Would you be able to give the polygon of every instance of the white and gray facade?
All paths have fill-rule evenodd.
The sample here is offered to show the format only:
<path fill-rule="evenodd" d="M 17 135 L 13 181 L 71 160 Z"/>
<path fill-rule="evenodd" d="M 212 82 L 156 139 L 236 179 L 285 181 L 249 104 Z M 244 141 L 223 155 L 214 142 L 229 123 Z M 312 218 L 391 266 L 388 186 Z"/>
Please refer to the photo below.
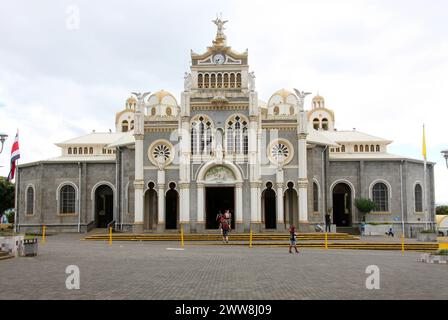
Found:
<path fill-rule="evenodd" d="M 191 71 L 185 74 L 184 90 L 180 95 L 180 102 L 171 94 L 163 90 L 152 94 L 136 93 L 126 101 L 125 109 L 115 115 L 116 133 L 93 133 L 57 144 L 61 149 L 61 157 L 20 165 L 18 169 L 16 211 L 19 231 L 37 231 L 43 226 L 58 232 L 85 232 L 94 228 L 111 226 L 118 230 L 133 232 L 176 232 L 181 226 L 186 232 L 197 233 L 217 231 L 217 212 L 231 209 L 233 228 L 239 232 L 283 231 L 291 225 L 298 226 L 301 231 L 314 231 L 314 225 L 323 223 L 325 212 L 330 212 L 334 223 L 342 230 L 358 226 L 362 219 L 354 204 L 356 197 L 371 198 L 377 205 L 375 211 L 366 216 L 366 221 L 391 223 L 400 234 L 403 224 L 408 233 L 411 227 L 421 227 L 434 221 L 434 163 L 428 163 L 426 171 L 422 161 L 390 154 L 386 151 L 390 141 L 356 131 L 336 131 L 334 112 L 326 107 L 323 97 L 316 95 L 307 111 L 306 94 L 298 90 L 290 91 L 282 89 L 274 93 L 267 103 L 259 100 L 253 72 L 249 72 L 248 52 L 240 53 L 227 46 L 226 38 L 218 24 L 218 32 L 213 43 L 203 54 L 191 53 Z"/>

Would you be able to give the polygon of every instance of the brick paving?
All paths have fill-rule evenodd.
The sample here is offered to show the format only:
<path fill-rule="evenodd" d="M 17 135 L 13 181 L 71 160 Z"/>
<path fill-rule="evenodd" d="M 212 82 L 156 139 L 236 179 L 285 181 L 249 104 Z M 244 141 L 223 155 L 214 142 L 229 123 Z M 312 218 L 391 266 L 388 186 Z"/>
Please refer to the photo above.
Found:
<path fill-rule="evenodd" d="M 236 246 L 186 246 L 184 251 L 167 250 L 167 248 L 178 248 L 180 243 L 160 242 L 114 242 L 111 247 L 105 242 L 80 241 L 81 235 L 59 235 L 48 237 L 46 245 L 40 245 L 38 257 L 18 258 L 0 261 L 0 299 L 284 299 L 288 300 L 307 299 L 448 299 L 448 265 L 431 265 L 418 262 L 419 253 L 407 252 L 403 257 L 400 252 L 380 251 L 321 250 L 303 249 L 300 255 L 289 255 L 286 248 L 252 248 Z M 365 286 L 365 268 L 370 265 L 376 265 L 380 268 L 381 290 L 367 290 Z M 66 277 L 65 270 L 68 265 L 76 265 L 80 268 L 81 290 L 67 290 L 65 284 Z"/>

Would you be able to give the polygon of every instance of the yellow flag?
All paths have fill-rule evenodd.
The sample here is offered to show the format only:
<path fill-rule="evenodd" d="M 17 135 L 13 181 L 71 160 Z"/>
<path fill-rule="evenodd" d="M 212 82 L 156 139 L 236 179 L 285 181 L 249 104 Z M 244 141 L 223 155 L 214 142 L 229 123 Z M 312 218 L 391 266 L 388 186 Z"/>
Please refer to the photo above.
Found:
<path fill-rule="evenodd" d="M 422 154 L 425 160 L 427 159 L 426 141 L 425 131 L 425 127 L 423 124 L 423 139 Z"/>

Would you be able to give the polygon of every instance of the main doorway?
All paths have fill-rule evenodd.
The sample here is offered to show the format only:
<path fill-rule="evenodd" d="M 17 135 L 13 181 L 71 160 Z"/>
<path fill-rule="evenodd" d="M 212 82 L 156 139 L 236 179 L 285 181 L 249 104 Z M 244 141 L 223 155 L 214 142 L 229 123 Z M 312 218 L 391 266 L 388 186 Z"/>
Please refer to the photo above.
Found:
<path fill-rule="evenodd" d="M 100 185 L 95 191 L 95 220 L 97 228 L 106 228 L 109 223 L 113 221 L 113 213 L 114 199 L 113 190 L 107 185 Z"/>
<path fill-rule="evenodd" d="M 351 188 L 345 183 L 338 183 L 333 189 L 333 195 L 332 193 L 333 201 L 333 224 L 339 227 L 350 227 L 352 224 L 352 218 L 351 205 L 352 207 L 351 198 Z"/>
<path fill-rule="evenodd" d="M 206 206 L 206 229 L 217 229 L 220 223 L 215 219 L 220 211 L 223 214 L 226 210 L 230 210 L 232 215 L 231 224 L 231 228 L 234 229 L 235 227 L 235 222 L 234 199 L 235 189 L 232 187 L 207 187 L 205 196 Z"/>

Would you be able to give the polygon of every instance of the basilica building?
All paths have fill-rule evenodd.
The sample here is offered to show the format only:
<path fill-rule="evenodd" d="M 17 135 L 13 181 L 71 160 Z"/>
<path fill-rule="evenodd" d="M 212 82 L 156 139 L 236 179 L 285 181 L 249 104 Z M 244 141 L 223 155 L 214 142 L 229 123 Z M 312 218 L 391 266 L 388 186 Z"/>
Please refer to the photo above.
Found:
<path fill-rule="evenodd" d="M 434 221 L 434 163 L 428 163 L 426 172 L 422 161 L 388 153 L 388 147 L 392 141 L 354 130 L 336 130 L 335 113 L 321 95 L 311 96 L 302 91 L 281 89 L 273 93 L 266 102 L 259 99 L 255 84 L 255 74 L 250 71 L 248 52 L 237 52 L 228 45 L 224 29 L 225 21 L 216 18 L 217 33 L 211 45 L 202 53 L 191 52 L 191 67 L 184 77 L 184 90 L 178 96 L 166 91 L 132 93 L 115 117 L 115 132 L 95 132 L 55 144 L 61 149 L 61 155 L 56 158 L 20 165 L 18 169 L 16 210 L 18 231 L 38 231 L 43 225 L 56 232 L 86 232 L 94 228 L 112 227 L 122 232 L 177 232 L 182 227 L 184 231 L 194 233 L 217 232 L 216 215 L 228 209 L 232 212 L 232 228 L 238 232 L 248 232 L 250 228 L 256 232 L 281 231 L 293 225 L 306 232 L 314 232 L 316 224 L 322 224 L 328 211 L 338 231 L 356 230 L 361 221 L 391 223 L 400 235 L 403 224 L 406 230 Z M 376 204 L 375 210 L 365 216 L 356 209 L 355 198 L 371 198 Z"/>

